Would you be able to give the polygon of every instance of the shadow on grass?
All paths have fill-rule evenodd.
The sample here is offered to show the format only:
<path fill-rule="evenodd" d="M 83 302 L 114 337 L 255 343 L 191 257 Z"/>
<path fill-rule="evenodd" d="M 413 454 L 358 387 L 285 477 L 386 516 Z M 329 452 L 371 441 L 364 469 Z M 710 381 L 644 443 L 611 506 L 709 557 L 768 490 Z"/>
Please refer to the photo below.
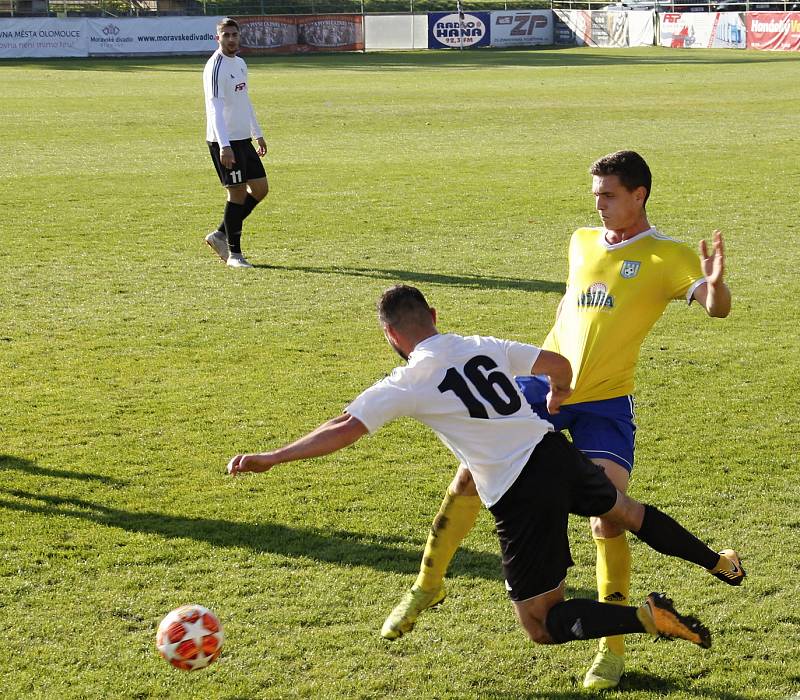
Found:
<path fill-rule="evenodd" d="M 2 489 L 6 495 L 20 500 L 0 499 L 0 508 L 46 516 L 70 517 L 132 532 L 154 535 L 166 538 L 189 539 L 219 547 L 248 549 L 255 552 L 276 554 L 350 566 L 367 566 L 377 570 L 411 575 L 417 573 L 423 542 L 405 541 L 406 547 L 390 545 L 392 538 L 370 536 L 356 532 L 284 525 L 280 523 L 245 523 L 220 519 L 181 516 L 152 511 L 133 512 L 109 507 L 85 499 L 48 495 L 20 490 Z M 468 550 L 462 550 L 457 556 L 450 572 L 451 576 L 462 576 L 501 581 L 500 556 Z"/>
<path fill-rule="evenodd" d="M 254 264 L 255 268 L 330 275 L 340 275 L 384 279 L 390 281 L 423 284 L 435 284 L 469 288 L 520 290 L 530 292 L 540 292 L 564 294 L 566 289 L 564 283 L 544 280 L 476 275 L 451 275 L 407 270 L 358 268 L 342 266 L 317 267 L 313 266 L 287 266 L 268 264 Z"/>
<path fill-rule="evenodd" d="M 412 575 L 418 572 L 424 542 L 389 534 L 378 537 L 356 532 L 292 526 L 276 523 L 245 523 L 228 520 L 181 516 L 152 511 L 128 511 L 110 507 L 82 498 L 50 495 L 17 489 L 0 489 L 8 498 L 0 498 L 0 508 L 34 515 L 68 517 L 142 534 L 154 535 L 168 539 L 190 539 L 217 547 L 238 548 L 348 566 L 365 566 L 381 571 Z M 501 556 L 462 548 L 458 552 L 448 572 L 448 577 L 480 578 L 501 583 Z M 0 466 L 38 476 L 89 479 L 112 484 L 122 483 L 112 479 L 91 474 L 45 468 L 23 459 L 1 455 Z M 568 587 L 569 597 L 595 598 L 595 591 Z"/>
<path fill-rule="evenodd" d="M 615 692 L 647 691 L 659 697 L 665 697 L 673 693 L 679 693 L 683 696 L 693 696 L 699 698 L 712 698 L 716 700 L 750 700 L 753 696 L 722 690 L 716 690 L 707 686 L 700 688 L 691 687 L 690 682 L 682 678 L 673 678 L 656 675 L 633 670 L 626 671 Z M 501 691 L 495 692 L 489 691 L 481 696 L 487 700 L 532 700 L 536 698 L 546 698 L 550 700 L 573 700 L 577 697 L 584 698 L 601 698 L 608 697 L 608 691 L 592 691 L 577 688 L 573 691 L 555 692 L 550 691 L 532 692 L 522 695 L 509 693 Z"/>
<path fill-rule="evenodd" d="M 36 476 L 59 478 L 87 481 L 93 481 L 109 485 L 122 486 L 128 483 L 125 481 L 87 472 L 83 472 L 49 468 L 39 466 L 32 462 L 14 457 L 9 455 L 0 454 L 0 471 L 9 471 L 13 470 Z"/>
<path fill-rule="evenodd" d="M 786 53 L 720 50 L 698 51 L 684 51 L 659 47 L 647 47 L 632 49 L 592 49 L 572 47 L 549 47 L 543 48 L 496 49 L 465 51 L 415 51 L 352 53 L 323 53 L 296 55 L 244 56 L 250 67 L 263 66 L 273 69 L 374 71 L 385 70 L 407 71 L 444 68 L 475 70 L 491 67 L 529 67 L 533 68 L 630 65 L 712 65 L 758 63 L 792 60 L 797 60 L 797 56 Z M 43 60 L 17 59 L 3 61 L 3 66 L 56 70 L 137 72 L 150 71 L 175 72 L 201 72 L 210 52 L 202 56 L 137 59 L 112 57 L 47 59 Z"/>

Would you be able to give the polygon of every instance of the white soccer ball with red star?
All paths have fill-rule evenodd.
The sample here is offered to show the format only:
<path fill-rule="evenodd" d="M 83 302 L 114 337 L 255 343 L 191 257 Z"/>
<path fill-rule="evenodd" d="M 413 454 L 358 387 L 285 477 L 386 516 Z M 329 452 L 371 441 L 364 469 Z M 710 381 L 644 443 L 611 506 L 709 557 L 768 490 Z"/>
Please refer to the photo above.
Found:
<path fill-rule="evenodd" d="M 193 604 L 180 607 L 170 612 L 160 623 L 156 637 L 156 645 L 160 655 L 177 668 L 189 671 L 205 668 L 218 658 L 224 639 L 222 626 L 217 616 L 210 610 L 200 605 Z"/>

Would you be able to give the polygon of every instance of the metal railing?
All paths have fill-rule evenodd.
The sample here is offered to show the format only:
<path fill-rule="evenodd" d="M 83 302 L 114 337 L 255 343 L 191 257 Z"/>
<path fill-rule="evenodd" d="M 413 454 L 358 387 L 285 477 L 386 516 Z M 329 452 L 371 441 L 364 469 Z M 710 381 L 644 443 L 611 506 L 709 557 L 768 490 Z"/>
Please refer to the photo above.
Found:
<path fill-rule="evenodd" d="M 756 11 L 772 11 L 783 12 L 800 10 L 800 1 L 785 0 L 682 0 L 675 2 L 668 0 L 551 0 L 550 8 L 554 9 L 640 11 L 652 10 L 665 13 L 733 11 L 737 12 Z"/>
<path fill-rule="evenodd" d="M 217 15 L 245 16 L 251 15 L 354 13 L 421 13 L 439 11 L 452 11 L 456 6 L 455 0 L 0 0 L 0 16 L 104 16 L 123 17 Z M 464 4 L 464 10 L 485 11 L 501 9 L 533 9 L 550 7 L 550 0 L 475 0 Z"/>
<path fill-rule="evenodd" d="M 456 0 L 0 0 L 0 17 L 31 16 L 102 16 L 125 17 L 215 15 L 326 14 L 331 13 L 395 13 L 445 11 L 455 10 Z M 754 11 L 800 11 L 800 0 L 683 0 L 676 2 L 664 0 L 473 0 L 461 3 L 465 11 L 481 11 L 519 9 L 650 10 L 661 12 Z"/>

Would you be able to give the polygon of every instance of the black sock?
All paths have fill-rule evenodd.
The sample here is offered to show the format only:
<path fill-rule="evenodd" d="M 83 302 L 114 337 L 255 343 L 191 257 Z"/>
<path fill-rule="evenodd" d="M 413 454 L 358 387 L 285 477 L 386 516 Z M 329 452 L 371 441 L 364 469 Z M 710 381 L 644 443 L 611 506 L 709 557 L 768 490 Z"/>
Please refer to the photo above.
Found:
<path fill-rule="evenodd" d="M 719 560 L 719 554 L 715 552 L 673 519 L 653 506 L 645 505 L 645 512 L 642 524 L 639 530 L 635 535 L 653 549 L 663 554 L 678 557 L 708 569 L 714 568 Z"/>
<path fill-rule="evenodd" d="M 242 220 L 246 219 L 256 206 L 259 204 L 260 200 L 255 199 L 249 192 L 245 201 L 242 206 L 244 207 L 242 218 Z M 216 229 L 225 234 L 225 223 L 224 218 Z"/>
<path fill-rule="evenodd" d="M 224 214 L 224 224 L 230 253 L 237 254 L 241 254 L 241 249 L 240 244 L 243 218 L 242 213 L 245 205 L 227 201 Z"/>
<path fill-rule="evenodd" d="M 571 599 L 556 604 L 549 611 L 545 622 L 548 632 L 557 644 L 582 639 L 592 639 L 623 634 L 646 632 L 638 618 L 635 607 L 621 606 L 584 599 Z"/>
<path fill-rule="evenodd" d="M 260 200 L 255 199 L 249 192 L 243 205 L 244 209 L 243 214 L 243 220 L 246 219 L 253 210 L 259 203 Z"/>

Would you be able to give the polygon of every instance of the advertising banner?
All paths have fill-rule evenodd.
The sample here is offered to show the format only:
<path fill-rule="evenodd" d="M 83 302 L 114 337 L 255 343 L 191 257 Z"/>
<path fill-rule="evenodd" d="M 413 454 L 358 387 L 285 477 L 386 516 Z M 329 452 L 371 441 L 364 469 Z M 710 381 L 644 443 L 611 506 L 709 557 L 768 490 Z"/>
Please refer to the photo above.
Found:
<path fill-rule="evenodd" d="M 428 42 L 428 48 L 434 49 L 455 48 L 469 48 L 489 46 L 491 42 L 491 14 L 487 12 L 464 12 L 460 18 L 458 13 L 437 12 L 428 14 L 428 25 L 429 29 Z"/>
<path fill-rule="evenodd" d="M 711 48 L 734 48 L 745 49 L 747 44 L 746 37 L 746 27 L 743 13 L 731 12 L 718 13 L 718 17 L 712 37 Z"/>
<path fill-rule="evenodd" d="M 660 14 L 660 45 L 672 48 L 746 48 L 745 25 L 740 13 L 715 13 L 668 13 Z"/>
<path fill-rule="evenodd" d="M 637 10 L 628 13 L 628 35 L 629 46 L 633 47 L 640 46 L 653 46 L 655 43 L 655 12 Z"/>
<path fill-rule="evenodd" d="M 513 10 L 509 11 L 497 11 L 491 12 L 491 22 L 490 26 L 491 46 L 496 47 L 519 46 L 549 46 L 554 44 L 553 15 L 552 10 Z"/>
<path fill-rule="evenodd" d="M 90 55 L 133 54 L 188 54 L 192 53 L 211 54 L 218 46 L 216 39 L 216 25 L 220 18 L 216 17 L 167 17 L 163 18 L 87 18 L 88 32 L 88 49 Z"/>
<path fill-rule="evenodd" d="M 628 46 L 628 13 L 619 11 L 554 10 L 555 18 L 554 36 L 556 45 L 572 45 L 596 47 L 609 47 L 620 48 Z"/>
<path fill-rule="evenodd" d="M 364 51 L 364 35 L 361 15 L 334 14 L 336 15 L 285 15 L 257 16 L 236 18 L 240 26 L 241 44 L 241 55 L 254 55 L 274 53 L 301 53 L 317 51 Z"/>
<path fill-rule="evenodd" d="M 763 50 L 780 51 L 800 51 L 800 12 L 779 13 L 775 12 L 748 12 L 746 16 L 747 48 Z"/>
<path fill-rule="evenodd" d="M 85 20 L 81 18 L 70 19 L 48 18 L 33 18 L 29 19 L 0 19 L 0 58 L 12 58 L 87 57 L 88 51 Z"/>

